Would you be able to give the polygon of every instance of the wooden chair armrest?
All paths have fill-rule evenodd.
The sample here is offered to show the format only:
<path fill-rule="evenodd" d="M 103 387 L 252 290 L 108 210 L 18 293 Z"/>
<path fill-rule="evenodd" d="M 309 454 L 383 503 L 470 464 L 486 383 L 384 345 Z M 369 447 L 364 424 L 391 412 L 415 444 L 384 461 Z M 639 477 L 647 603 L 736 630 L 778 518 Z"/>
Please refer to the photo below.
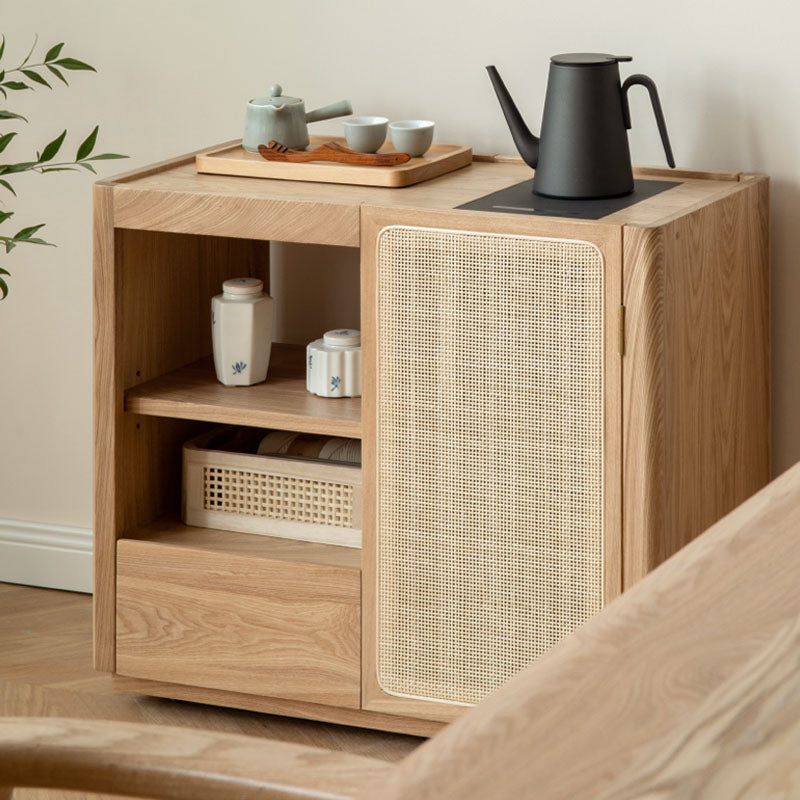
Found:
<path fill-rule="evenodd" d="M 365 757 L 239 735 L 133 723 L 41 717 L 37 718 L 0 718 L 0 800 L 11 795 L 2 787 L 37 787 L 130 795 L 167 800 L 190 800 L 220 798 L 227 800 L 278 800 L 304 798 L 350 798 L 371 781 L 393 768 L 389 764 Z"/>

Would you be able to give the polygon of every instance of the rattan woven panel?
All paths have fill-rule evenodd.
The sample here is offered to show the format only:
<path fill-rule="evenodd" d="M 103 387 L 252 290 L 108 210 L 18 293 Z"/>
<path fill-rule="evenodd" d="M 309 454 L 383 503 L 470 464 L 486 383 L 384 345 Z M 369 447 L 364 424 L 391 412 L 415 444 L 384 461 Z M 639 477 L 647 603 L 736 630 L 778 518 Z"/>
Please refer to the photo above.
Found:
<path fill-rule="evenodd" d="M 218 467 L 203 467 L 203 506 L 205 510 L 224 511 L 260 517 L 342 527 L 353 527 L 353 487 L 349 485 L 291 476 Z"/>
<path fill-rule="evenodd" d="M 474 704 L 601 608 L 603 576 L 603 385 L 603 260 L 598 248 L 587 242 L 391 226 L 380 233 L 378 244 L 379 333 L 378 358 L 378 679 L 385 691 L 395 694 Z"/>

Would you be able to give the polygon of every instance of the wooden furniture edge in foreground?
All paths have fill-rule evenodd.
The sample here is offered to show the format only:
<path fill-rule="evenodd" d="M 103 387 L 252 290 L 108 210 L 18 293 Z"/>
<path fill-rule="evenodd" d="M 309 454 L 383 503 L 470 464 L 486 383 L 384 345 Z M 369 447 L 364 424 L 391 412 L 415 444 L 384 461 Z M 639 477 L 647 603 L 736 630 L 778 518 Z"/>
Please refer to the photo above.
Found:
<path fill-rule="evenodd" d="M 263 800 L 293 798 L 328 800 L 354 796 L 367 781 L 378 779 L 391 769 L 391 765 L 373 758 L 293 744 L 228 733 L 218 733 L 140 723 L 39 717 L 0 719 L 0 799 L 11 799 L 6 787 L 60 788 L 129 796 L 194 800 L 198 798 L 237 798 L 241 800 Z"/>
<path fill-rule="evenodd" d="M 674 555 L 561 643 L 431 740 L 413 752 L 380 785 L 380 800 L 442 800 L 526 797 L 535 786 L 537 795 L 552 800 L 635 798 L 736 798 L 795 797 L 800 790 L 800 594 L 796 590 L 800 564 L 800 462 Z"/>

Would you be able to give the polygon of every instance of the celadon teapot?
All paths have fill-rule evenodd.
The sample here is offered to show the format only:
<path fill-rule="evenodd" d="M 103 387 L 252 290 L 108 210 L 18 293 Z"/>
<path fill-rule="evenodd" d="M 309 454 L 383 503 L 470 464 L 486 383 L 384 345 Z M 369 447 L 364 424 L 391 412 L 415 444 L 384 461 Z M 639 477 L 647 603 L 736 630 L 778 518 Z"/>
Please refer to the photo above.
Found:
<path fill-rule="evenodd" d="M 267 145 L 272 140 L 294 149 L 304 149 L 309 143 L 307 123 L 353 114 L 350 102 L 345 100 L 306 113 L 303 99 L 282 95 L 282 86 L 275 84 L 270 87 L 270 96 L 255 98 L 248 102 L 243 140 L 243 146 L 247 151 L 257 153 L 259 144 Z"/>

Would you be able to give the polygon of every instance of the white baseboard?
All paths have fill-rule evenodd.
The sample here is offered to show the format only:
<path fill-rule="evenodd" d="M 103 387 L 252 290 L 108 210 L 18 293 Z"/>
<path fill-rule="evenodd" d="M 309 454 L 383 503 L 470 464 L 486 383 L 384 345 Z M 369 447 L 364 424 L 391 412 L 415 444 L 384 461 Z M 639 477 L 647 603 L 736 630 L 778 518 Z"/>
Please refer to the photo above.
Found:
<path fill-rule="evenodd" d="M 91 529 L 0 519 L 0 581 L 87 593 L 92 593 L 92 533 Z"/>

